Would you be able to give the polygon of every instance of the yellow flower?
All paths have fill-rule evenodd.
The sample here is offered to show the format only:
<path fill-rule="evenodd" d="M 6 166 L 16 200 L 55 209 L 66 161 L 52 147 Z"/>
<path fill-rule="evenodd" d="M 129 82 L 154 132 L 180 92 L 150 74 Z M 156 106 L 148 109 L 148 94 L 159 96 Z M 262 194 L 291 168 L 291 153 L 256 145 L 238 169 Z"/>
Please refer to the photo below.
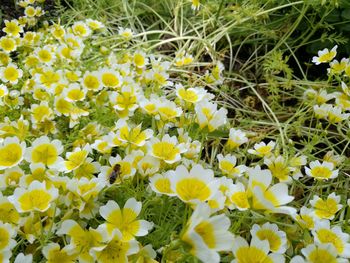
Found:
<path fill-rule="evenodd" d="M 55 243 L 49 243 L 49 244 L 45 246 L 42 250 L 43 255 L 44 255 L 47 260 L 46 262 L 49 263 L 72 263 L 76 262 L 76 259 L 78 255 L 78 253 L 74 253 L 71 248 L 67 246 L 61 249 L 59 244 Z"/>
<path fill-rule="evenodd" d="M 97 30 L 101 29 L 105 27 L 104 24 L 99 21 L 91 19 L 87 19 L 86 22 L 87 25 L 93 30 Z"/>
<path fill-rule="evenodd" d="M 167 172 L 163 174 L 157 174 L 151 177 L 150 180 L 150 186 L 153 191 L 160 194 L 165 194 L 171 196 L 176 196 L 176 195 L 171 188 L 171 185 L 170 176 L 172 176 L 172 173 L 168 171 L 169 172 Z"/>
<path fill-rule="evenodd" d="M 210 216 L 210 207 L 206 204 L 199 204 L 192 214 L 185 228 L 185 231 L 180 238 L 190 246 L 190 253 L 204 262 L 220 263 L 219 251 L 229 251 L 232 247 L 234 239 L 234 235 L 228 231 L 231 223 L 228 217 L 223 214 L 212 216 Z"/>
<path fill-rule="evenodd" d="M 102 68 L 99 72 L 99 78 L 101 79 L 103 86 L 111 88 L 116 88 L 121 86 L 122 82 L 122 78 L 119 72 L 115 71 L 116 70 L 106 68 Z"/>
<path fill-rule="evenodd" d="M 333 60 L 337 53 L 337 47 L 339 46 L 335 45 L 330 51 L 326 48 L 322 50 L 318 51 L 318 56 L 314 56 L 312 60 L 312 62 L 318 65 L 322 63 L 327 63 Z"/>
<path fill-rule="evenodd" d="M 310 230 L 314 228 L 317 217 L 316 217 L 313 209 L 310 209 L 304 206 L 302 207 L 301 208 L 299 214 L 295 216 L 295 219 L 302 227 Z"/>
<path fill-rule="evenodd" d="M 309 244 L 307 247 L 302 249 L 301 251 L 303 255 L 304 255 L 306 260 L 304 260 L 301 256 L 297 256 L 292 259 L 291 263 L 307 262 L 312 263 L 345 263 L 346 261 L 339 258 L 337 258 L 337 252 L 335 248 L 330 244 Z"/>
<path fill-rule="evenodd" d="M 2 196 L 1 192 L 0 194 L 0 222 L 14 224 L 14 225 L 19 223 L 20 218 L 19 214 L 13 204 L 9 201 L 7 197 Z"/>
<path fill-rule="evenodd" d="M 87 37 L 91 34 L 91 30 L 84 22 L 78 21 L 80 22 L 75 22 L 71 27 L 74 34 L 74 35 L 85 38 L 86 37 Z"/>
<path fill-rule="evenodd" d="M 17 84 L 19 79 L 21 79 L 23 75 L 23 71 L 20 69 L 18 69 L 17 65 L 10 63 L 5 68 L 1 68 L 0 71 L 0 77 L 3 82 L 6 83 L 8 82 L 12 84 Z"/>
<path fill-rule="evenodd" d="M 120 92 L 112 92 L 110 98 L 113 108 L 120 112 L 121 112 L 125 111 L 128 115 L 128 113 L 133 113 L 139 106 L 137 102 L 138 101 L 137 94 L 134 88 L 130 86 L 123 86 Z"/>
<path fill-rule="evenodd" d="M 36 13 L 36 11 L 34 7 L 29 5 L 29 6 L 26 7 L 24 11 L 24 14 L 28 17 L 35 17 Z"/>
<path fill-rule="evenodd" d="M 18 212 L 25 213 L 23 212 L 37 211 L 44 212 L 50 208 L 51 204 L 58 196 L 58 190 L 53 187 L 47 189 L 45 182 L 41 183 L 37 181 L 33 181 L 29 186 L 28 189 L 22 188 L 16 188 L 14 194 L 8 198 L 10 202 L 14 204 Z"/>
<path fill-rule="evenodd" d="M 279 180 L 281 182 L 290 182 L 293 180 L 292 179 L 289 175 L 289 174 L 291 170 L 283 156 L 279 155 L 280 156 L 274 157 L 275 156 L 268 157 L 264 159 L 264 163 L 268 166 L 268 168 L 271 172 L 273 176 Z"/>
<path fill-rule="evenodd" d="M 9 53 L 16 50 L 17 46 L 15 39 L 5 36 L 7 37 L 1 37 L 0 40 L 0 47 L 4 52 Z"/>
<path fill-rule="evenodd" d="M 200 6 L 200 0 L 189 0 L 193 3 L 192 4 L 191 8 L 194 10 L 199 10 Z"/>
<path fill-rule="evenodd" d="M 51 108 L 48 104 L 48 102 L 44 101 L 45 102 L 41 102 L 40 105 L 36 104 L 33 104 L 31 107 L 31 118 L 33 123 L 38 123 L 43 122 L 43 121 L 52 119 L 54 116 L 53 117 L 53 112 Z"/>
<path fill-rule="evenodd" d="M 141 51 L 135 51 L 134 53 L 133 60 L 134 64 L 137 68 L 141 68 L 145 67 L 148 63 L 148 60 L 145 53 Z"/>
<path fill-rule="evenodd" d="M 18 166 L 17 166 L 10 168 L 6 169 L 2 175 L 0 177 L 0 185 L 7 186 L 17 186 L 24 175 L 24 171 Z"/>
<path fill-rule="evenodd" d="M 206 127 L 208 128 L 209 132 L 211 132 L 217 129 L 221 126 L 227 123 L 227 115 L 228 111 L 224 108 L 219 108 L 221 109 L 217 110 L 217 104 L 206 100 L 203 100 L 203 101 L 197 104 L 196 103 L 195 110 L 197 118 L 197 121 L 201 129 L 205 128 Z"/>
<path fill-rule="evenodd" d="M 118 229 L 115 229 L 109 237 L 105 241 L 105 245 L 101 247 L 95 247 L 91 249 L 91 253 L 96 261 L 100 263 L 125 263 L 129 262 L 127 257 L 138 252 L 139 250 L 138 242 L 136 240 L 132 240 L 126 241 L 122 239 L 122 235 Z"/>
<path fill-rule="evenodd" d="M 84 75 L 82 79 L 82 84 L 85 88 L 89 90 L 96 91 L 101 90 L 103 87 L 100 77 L 97 71 L 91 72 L 87 71 Z"/>
<path fill-rule="evenodd" d="M 122 37 L 126 40 L 130 40 L 133 36 L 134 35 L 133 31 L 129 28 L 125 28 L 119 27 L 118 31 L 118 35 Z"/>
<path fill-rule="evenodd" d="M 181 153 L 185 152 L 186 150 L 185 146 L 183 143 L 179 144 L 177 139 L 175 136 L 171 137 L 167 134 L 160 140 L 155 137 L 151 138 L 150 142 L 148 142 L 148 147 L 150 151 L 150 155 L 163 161 L 170 164 L 177 162 L 181 160 Z"/>
<path fill-rule="evenodd" d="M 27 149 L 25 156 L 26 161 L 32 164 L 41 163 L 51 168 L 56 167 L 57 169 L 57 165 L 63 161 L 62 157 L 58 156 L 63 152 L 63 147 L 61 141 L 57 140 L 58 139 L 51 141 L 47 136 L 43 136 L 38 138 L 33 141 L 32 146 Z"/>
<path fill-rule="evenodd" d="M 224 156 L 222 154 L 218 154 L 217 156 L 220 170 L 225 175 L 232 178 L 234 177 L 238 177 L 242 176 L 243 172 L 247 171 L 246 170 L 246 166 L 244 165 L 242 165 L 236 166 L 237 158 L 233 155 L 228 154 Z"/>
<path fill-rule="evenodd" d="M 73 152 L 67 152 L 66 155 L 66 161 L 64 161 L 63 166 L 60 170 L 61 170 L 67 173 L 68 172 L 72 171 L 79 168 L 85 161 L 87 157 L 91 150 L 91 149 L 89 145 L 87 145 L 82 148 L 79 147 L 75 148 Z"/>
<path fill-rule="evenodd" d="M 257 156 L 262 158 L 263 157 L 270 156 L 272 152 L 273 149 L 275 148 L 276 144 L 274 141 L 270 141 L 267 145 L 265 142 L 261 142 L 254 145 L 254 149 L 250 149 L 249 148 L 248 153 L 252 154 L 257 155 Z"/>
<path fill-rule="evenodd" d="M 250 207 L 249 199 L 248 198 L 248 194 L 243 184 L 239 182 L 235 183 L 237 184 L 230 184 L 228 190 L 227 195 L 229 199 L 229 208 L 231 209 L 235 207 L 239 210 L 243 211 L 249 209 Z"/>
<path fill-rule="evenodd" d="M 106 229 L 110 235 L 117 228 L 122 234 L 122 241 L 128 241 L 133 239 L 137 236 L 143 236 L 147 235 L 149 231 L 153 226 L 153 224 L 144 220 L 138 220 L 137 218 L 141 210 L 142 204 L 141 202 L 137 202 L 135 198 L 129 198 L 126 202 L 122 210 L 119 206 L 115 201 L 109 200 L 106 205 L 100 208 L 100 214 L 106 221 Z"/>
<path fill-rule="evenodd" d="M 17 242 L 14 239 L 14 238 L 17 234 L 15 228 L 11 224 L 5 223 L 4 223 L 0 221 L 0 253 L 3 251 L 10 250 L 15 246 Z"/>
<path fill-rule="evenodd" d="M 55 55 L 50 46 L 43 46 L 45 47 L 36 49 L 34 53 L 41 63 L 45 63 L 47 65 L 52 65 L 55 61 Z"/>
<path fill-rule="evenodd" d="M 182 165 L 177 166 L 176 170 L 170 172 L 173 173 L 169 176 L 171 183 L 171 190 L 184 202 L 192 204 L 195 204 L 199 202 L 204 202 L 212 198 L 218 190 L 219 186 L 219 182 L 214 176 L 214 172 L 210 169 L 205 169 L 200 165 L 196 163 L 189 172 L 186 167 Z"/>
<path fill-rule="evenodd" d="M 5 27 L 1 30 L 4 32 L 9 36 L 14 37 L 18 37 L 21 35 L 19 34 L 23 32 L 23 28 L 20 24 L 19 26 L 18 20 L 10 20 L 12 21 L 5 20 Z"/>
<path fill-rule="evenodd" d="M 248 185 L 248 189 L 249 197 L 252 197 L 252 208 L 259 210 L 265 210 L 272 213 L 283 213 L 288 214 L 294 216 L 296 212 L 296 209 L 285 205 L 293 200 L 294 196 L 288 195 L 288 188 L 287 184 L 283 183 L 278 183 L 271 186 L 272 180 L 272 176 L 270 170 L 261 170 L 260 166 L 256 166 L 255 168 L 248 169 L 249 180 Z"/>
<path fill-rule="evenodd" d="M 71 247 L 74 253 L 78 254 L 78 257 L 81 262 L 93 262 L 93 258 L 89 253 L 91 248 L 101 246 L 103 245 L 102 241 L 106 239 L 106 236 L 103 236 L 104 233 L 91 228 L 89 229 L 83 229 L 78 223 L 73 220 L 67 220 L 62 223 L 61 228 L 57 231 L 57 235 L 66 235 L 70 237 L 70 242 L 69 247 Z"/>
<path fill-rule="evenodd" d="M 126 143 L 128 144 L 126 145 L 131 145 L 135 148 L 136 147 L 141 147 L 145 144 L 147 140 L 153 136 L 153 130 L 149 129 L 143 130 L 142 132 L 142 124 L 137 125 L 139 126 L 133 127 L 129 127 L 128 123 L 123 119 L 122 119 L 117 122 L 116 127 L 118 130 L 116 135 L 119 141 Z"/>
<path fill-rule="evenodd" d="M 318 180 L 325 180 L 335 178 L 338 176 L 338 170 L 333 170 L 334 168 L 334 164 L 330 162 L 327 162 L 325 161 L 321 163 L 317 160 L 317 161 L 310 162 L 310 169 L 309 167 L 305 167 L 305 173 L 309 176 L 314 178 Z"/>
<path fill-rule="evenodd" d="M 18 138 L 16 137 L 6 137 L 4 141 L 0 143 L 0 170 L 8 169 L 17 165 L 22 161 L 24 154 L 26 146 L 25 142 L 20 142 Z"/>
<path fill-rule="evenodd" d="M 243 263 L 247 262 L 262 263 L 278 263 L 285 262 L 284 256 L 279 254 L 271 253 L 273 254 L 268 254 L 270 249 L 268 240 L 261 240 L 257 237 L 253 237 L 249 246 L 248 242 L 240 236 L 234 239 L 233 246 L 233 253 L 236 259 L 231 262 L 234 263 Z"/>
<path fill-rule="evenodd" d="M 337 212 L 342 208 L 342 205 L 338 203 L 340 203 L 340 196 L 339 196 L 334 193 L 332 193 L 324 200 L 319 197 L 319 196 L 315 195 L 311 201 L 310 199 L 310 203 L 314 209 L 315 216 L 321 219 L 328 219 L 332 220 Z"/>
<path fill-rule="evenodd" d="M 286 233 L 282 231 L 279 230 L 277 225 L 275 224 L 271 224 L 268 222 L 261 226 L 254 224 L 251 231 L 250 231 L 253 238 L 257 238 L 261 240 L 267 240 L 269 243 L 269 247 L 271 252 L 281 254 L 285 253 L 288 247 Z"/>
<path fill-rule="evenodd" d="M 330 223 L 328 220 L 319 220 L 318 222 L 317 220 L 315 227 L 312 231 L 312 233 L 315 239 L 315 243 L 327 244 L 332 244 L 336 250 L 339 256 L 343 257 L 344 258 L 350 258 L 350 235 L 346 233 L 343 232 L 340 226 L 335 226 L 331 228 Z"/>

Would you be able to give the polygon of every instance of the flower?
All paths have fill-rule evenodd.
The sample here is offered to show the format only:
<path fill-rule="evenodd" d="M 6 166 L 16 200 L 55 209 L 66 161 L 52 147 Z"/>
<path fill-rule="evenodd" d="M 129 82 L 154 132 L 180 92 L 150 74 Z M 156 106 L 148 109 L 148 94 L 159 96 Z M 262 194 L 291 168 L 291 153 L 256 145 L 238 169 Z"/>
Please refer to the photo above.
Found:
<path fill-rule="evenodd" d="M 200 6 L 200 0 L 190 0 L 192 3 L 191 8 L 194 10 L 199 10 Z"/>
<path fill-rule="evenodd" d="M 178 144 L 178 139 L 174 136 L 170 137 L 167 133 L 161 140 L 156 137 L 152 137 L 148 143 L 147 143 L 150 155 L 161 160 L 162 160 L 167 163 L 170 164 L 180 161 L 181 157 L 181 153 L 183 153 L 186 151 L 185 144 L 183 143 Z"/>
<path fill-rule="evenodd" d="M 118 31 L 118 35 L 122 37 L 126 40 L 128 40 L 132 39 L 132 38 L 134 34 L 134 32 L 129 28 L 125 28 L 119 27 Z"/>
<path fill-rule="evenodd" d="M 24 142 L 20 142 L 18 138 L 16 137 L 7 137 L 1 142 L 0 143 L 0 170 L 8 169 L 17 165 L 22 161 L 25 151 L 26 147 L 26 143 Z"/>
<path fill-rule="evenodd" d="M 122 82 L 122 78 L 119 72 L 115 71 L 116 70 L 106 68 L 102 68 L 99 72 L 99 78 L 101 79 L 103 86 L 110 88 L 116 88 L 121 86 Z"/>
<path fill-rule="evenodd" d="M 47 189 L 45 182 L 41 183 L 37 181 L 33 181 L 27 189 L 20 187 L 21 188 L 16 188 L 13 195 L 8 197 L 9 201 L 16 207 L 17 211 L 21 213 L 33 211 L 45 212 L 50 208 L 51 204 L 58 196 L 58 190 L 54 187 Z"/>
<path fill-rule="evenodd" d="M 250 246 L 246 240 L 239 236 L 234 239 L 232 252 L 236 258 L 231 263 L 242 263 L 246 262 L 263 263 L 267 262 L 276 263 L 281 263 L 285 262 L 283 255 L 274 253 L 269 254 L 270 247 L 269 246 L 269 242 L 266 240 L 260 240 L 259 238 L 255 237 L 252 238 Z"/>
<path fill-rule="evenodd" d="M 93 30 L 97 30 L 101 29 L 105 27 L 104 24 L 97 20 L 90 19 L 86 19 L 86 21 L 85 21 L 88 26 Z"/>
<path fill-rule="evenodd" d="M 102 263 L 125 263 L 129 262 L 128 260 L 128 256 L 135 254 L 139 251 L 139 246 L 137 240 L 131 240 L 127 241 L 123 240 L 121 232 L 117 228 L 103 241 L 106 244 L 103 246 L 93 247 L 90 251 L 96 261 Z"/>
<path fill-rule="evenodd" d="M 326 48 L 322 50 L 318 51 L 318 56 L 314 56 L 311 61 L 317 65 L 318 65 L 322 63 L 327 63 L 333 60 L 337 53 L 337 45 L 335 45 L 330 51 Z"/>
<path fill-rule="evenodd" d="M 326 200 L 321 199 L 319 196 L 315 195 L 311 201 L 310 199 L 310 203 L 314 209 L 314 212 L 317 217 L 321 219 L 328 219 L 332 220 L 334 217 L 337 211 L 339 211 L 342 207 L 341 203 L 340 205 L 339 203 L 341 198 L 334 193 L 331 193 L 326 199 Z"/>
<path fill-rule="evenodd" d="M 231 178 L 238 177 L 242 176 L 243 172 L 245 172 L 246 171 L 246 167 L 247 166 L 243 165 L 236 166 L 237 158 L 233 155 L 228 154 L 224 156 L 222 154 L 218 154 L 217 156 L 219 163 L 219 167 L 223 174 Z"/>
<path fill-rule="evenodd" d="M 254 149 L 250 149 L 249 148 L 248 153 L 252 154 L 257 155 L 257 156 L 262 158 L 263 157 L 270 156 L 272 152 L 273 149 L 275 148 L 276 144 L 274 141 L 270 141 L 267 145 L 265 142 L 261 142 L 254 145 Z"/>
<path fill-rule="evenodd" d="M 203 99 L 207 94 L 206 90 L 203 88 L 198 87 L 185 89 L 181 84 L 177 84 L 175 88 L 176 88 L 176 95 L 181 99 L 189 103 L 191 103 L 195 104 L 203 100 Z"/>
<path fill-rule="evenodd" d="M 305 167 L 305 173 L 309 176 L 314 178 L 318 180 L 324 180 L 336 178 L 338 175 L 338 170 L 333 170 L 334 168 L 334 164 L 330 162 L 323 161 L 321 164 L 320 161 L 317 160 L 315 161 L 310 162 L 309 167 Z"/>
<path fill-rule="evenodd" d="M 96 91 L 101 90 L 103 87 L 100 77 L 100 76 L 98 73 L 98 71 L 92 71 L 94 72 L 87 71 L 82 78 L 81 84 L 87 89 L 89 90 Z"/>
<path fill-rule="evenodd" d="M 220 262 L 220 257 L 218 253 L 220 251 L 229 251 L 232 247 L 234 239 L 233 234 L 229 232 L 230 222 L 229 218 L 223 214 L 212 216 L 210 214 L 210 207 L 206 204 L 200 204 L 195 209 L 186 225 L 185 230 L 181 237 L 181 240 L 190 245 L 190 253 L 194 255 L 204 262 Z"/>
<path fill-rule="evenodd" d="M 50 141 L 50 139 L 46 136 L 41 136 L 33 141 L 31 147 L 27 148 L 25 155 L 26 161 L 33 164 L 41 163 L 51 168 L 58 168 L 57 165 L 62 162 L 63 162 L 63 158 L 59 156 L 63 151 L 63 147 L 61 141 L 57 140 Z"/>
<path fill-rule="evenodd" d="M 4 52 L 9 53 L 16 50 L 17 49 L 17 45 L 16 40 L 10 37 L 5 36 L 0 38 L 0 47 Z"/>
<path fill-rule="evenodd" d="M 264 159 L 264 163 L 268 166 L 268 168 L 271 172 L 271 174 L 281 182 L 291 182 L 292 179 L 291 178 L 289 175 L 291 169 L 286 161 L 283 156 L 279 155 L 280 156 L 274 157 L 275 156 L 268 157 Z"/>
<path fill-rule="evenodd" d="M 45 246 L 42 250 L 43 255 L 44 255 L 47 260 L 46 262 L 49 263 L 61 263 L 63 262 L 68 263 L 72 263 L 76 262 L 76 257 L 77 259 L 78 254 L 73 252 L 70 247 L 66 246 L 61 249 L 59 244 L 55 243 L 49 243 L 49 244 Z"/>
<path fill-rule="evenodd" d="M 63 166 L 60 167 L 60 170 L 66 172 L 66 173 L 74 170 L 79 168 L 85 161 L 87 157 L 91 150 L 90 146 L 88 145 L 87 145 L 82 148 L 78 147 L 73 150 L 73 152 L 67 152 L 66 155 L 66 161 L 63 161 Z"/>
<path fill-rule="evenodd" d="M 310 244 L 306 247 L 301 250 L 302 253 L 305 257 L 305 259 L 300 256 L 298 256 L 294 257 L 291 261 L 291 263 L 345 263 L 349 261 L 341 258 L 337 258 L 337 252 L 333 245 L 331 244 Z"/>
<path fill-rule="evenodd" d="M 299 214 L 295 216 L 295 219 L 302 227 L 310 230 L 314 228 L 317 218 L 313 209 L 310 209 L 304 206 L 302 207 L 301 208 Z"/>
<path fill-rule="evenodd" d="M 141 202 L 137 202 L 135 198 L 129 198 L 126 202 L 122 210 L 119 206 L 114 200 L 108 201 L 106 205 L 100 208 L 100 213 L 102 217 L 106 220 L 106 228 L 109 234 L 112 234 L 113 231 L 117 229 L 122 233 L 122 241 L 128 241 L 133 239 L 137 236 L 143 236 L 147 235 L 148 231 L 153 228 L 153 224 L 144 220 L 137 220 L 137 217 L 141 211 L 142 204 Z"/>
<path fill-rule="evenodd" d="M 226 194 L 228 196 L 229 200 L 229 207 L 230 209 L 237 208 L 237 209 L 242 211 L 246 210 L 250 208 L 250 204 L 248 198 L 248 193 L 245 188 L 245 187 L 242 183 L 238 182 L 235 184 L 230 184 Z"/>
<path fill-rule="evenodd" d="M 19 34 L 23 32 L 23 28 L 20 24 L 19 26 L 18 20 L 14 20 L 16 19 L 9 21 L 10 20 L 5 20 L 5 27 L 1 30 L 4 32 L 9 36 L 14 37 L 18 37 L 21 35 Z"/>
<path fill-rule="evenodd" d="M 139 50 L 134 52 L 133 61 L 134 65 L 138 68 L 142 68 L 146 66 L 148 64 L 148 60 L 145 53 Z"/>
<path fill-rule="evenodd" d="M 5 83 L 9 82 L 9 83 L 13 84 L 17 84 L 19 79 L 22 78 L 23 74 L 23 72 L 22 70 L 18 68 L 18 66 L 12 63 L 11 63 L 6 66 L 7 67 L 1 68 L 0 69 L 0 79 Z"/>
<path fill-rule="evenodd" d="M 218 190 L 219 185 L 219 181 L 215 179 L 213 171 L 210 169 L 204 169 L 200 164 L 195 164 L 190 171 L 183 165 L 178 165 L 175 171 L 171 171 L 169 177 L 171 184 L 171 188 L 172 192 L 176 193 L 177 197 L 181 199 L 184 202 L 192 204 L 195 204 L 199 202 L 204 202 L 212 198 Z"/>
<path fill-rule="evenodd" d="M 169 171 L 163 174 L 157 174 L 153 176 L 150 178 L 150 182 L 149 184 L 152 190 L 157 193 L 161 194 L 165 194 L 171 196 L 176 196 L 176 195 L 171 188 L 171 184 L 170 177 L 171 176 L 173 175 L 171 171 Z"/>
<path fill-rule="evenodd" d="M 132 178 L 135 174 L 137 169 L 133 167 L 133 165 L 134 157 L 130 154 L 131 155 L 126 155 L 123 159 L 118 155 L 115 157 L 111 157 L 109 158 L 109 162 L 110 166 L 102 166 L 100 170 L 101 170 L 101 172 L 98 176 L 99 180 L 100 180 L 106 185 L 118 184 L 122 183 L 122 181 L 128 178 Z M 119 175 L 118 173 L 116 177 L 116 180 L 113 182 L 110 181 L 110 176 L 116 164 L 120 165 Z"/>
<path fill-rule="evenodd" d="M 238 129 L 230 128 L 229 135 L 229 137 L 227 141 L 226 146 L 227 147 L 231 150 L 232 150 L 247 142 L 248 142 L 248 137 L 247 139 L 246 133 Z"/>
<path fill-rule="evenodd" d="M 0 195 L 0 222 L 7 223 L 9 223 L 15 225 L 19 223 L 20 218 L 19 214 L 14 206 L 8 199 L 8 197 L 2 196 L 1 192 Z"/>
<path fill-rule="evenodd" d="M 279 183 L 271 185 L 272 181 L 272 176 L 269 170 L 261 170 L 260 166 L 257 166 L 253 169 L 249 169 L 248 172 L 249 178 L 248 187 L 249 195 L 252 196 L 252 208 L 259 210 L 265 210 L 272 213 L 283 213 L 293 215 L 296 213 L 296 209 L 292 207 L 284 206 L 286 204 L 292 201 L 295 197 L 288 195 L 288 188 L 287 184 Z"/>
<path fill-rule="evenodd" d="M 73 24 L 71 28 L 74 35 L 84 38 L 89 36 L 91 34 L 91 30 L 84 22 L 80 21 L 78 21 Z"/>
<path fill-rule="evenodd" d="M 106 239 L 106 235 L 102 232 L 91 228 L 89 229 L 83 229 L 76 221 L 68 219 L 62 222 L 61 228 L 57 231 L 57 235 L 68 235 L 70 238 L 70 243 L 68 247 L 76 254 L 78 254 L 78 257 L 81 262 L 89 262 L 93 261 L 93 257 L 89 253 L 91 248 L 101 246 L 103 245 L 102 241 Z"/>
<path fill-rule="evenodd" d="M 14 226 L 8 223 L 4 223 L 0 221 L 0 253 L 3 251 L 7 251 L 12 249 L 16 244 L 17 243 L 14 239 L 17 234 Z M 0 258 L 1 260 L 1 256 Z"/>
<path fill-rule="evenodd" d="M 279 254 L 284 254 L 287 249 L 288 245 L 287 244 L 287 237 L 285 232 L 279 230 L 277 225 L 275 224 L 271 224 L 268 222 L 261 226 L 254 224 L 251 231 L 252 238 L 257 238 L 261 240 L 267 240 L 269 243 L 269 247 L 271 252 Z"/>
<path fill-rule="evenodd" d="M 217 110 L 217 104 L 207 101 L 203 101 L 195 105 L 195 110 L 197 117 L 198 124 L 199 124 L 201 129 L 208 127 L 209 132 L 211 132 L 217 129 L 221 126 L 227 123 L 227 115 L 228 111 L 224 108 L 219 108 L 221 109 Z"/>
<path fill-rule="evenodd" d="M 335 226 L 331 228 L 330 226 L 330 222 L 327 220 L 319 220 L 318 222 L 317 220 L 315 227 L 312 231 L 315 241 L 315 243 L 324 244 L 330 243 L 334 246 L 337 252 L 340 257 L 349 258 L 350 258 L 350 235 L 346 233 L 343 232 L 340 226 Z"/>

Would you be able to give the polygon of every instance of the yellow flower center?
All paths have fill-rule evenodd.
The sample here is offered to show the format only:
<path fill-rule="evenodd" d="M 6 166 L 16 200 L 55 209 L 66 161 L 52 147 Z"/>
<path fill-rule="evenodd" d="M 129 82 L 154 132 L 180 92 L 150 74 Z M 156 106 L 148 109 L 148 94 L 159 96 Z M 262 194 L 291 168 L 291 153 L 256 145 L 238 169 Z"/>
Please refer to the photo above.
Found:
<path fill-rule="evenodd" d="M 334 256 L 324 249 L 316 249 L 310 253 L 308 257 L 308 261 L 312 263 L 334 263 L 338 262 L 335 256 Z"/>
<path fill-rule="evenodd" d="M 262 229 L 256 232 L 257 235 L 260 240 L 268 240 L 270 246 L 270 250 L 276 252 L 280 248 L 281 244 L 281 239 L 276 233 L 271 230 L 267 229 Z"/>
<path fill-rule="evenodd" d="M 238 263 L 273 263 L 273 261 L 269 258 L 267 256 L 261 249 L 254 247 L 242 247 L 237 250 L 235 255 Z"/>
<path fill-rule="evenodd" d="M 13 143 L 11 143 L 2 148 L 0 148 L 0 166 L 10 167 L 13 166 L 18 163 L 21 159 L 23 154 L 22 149 L 19 144 Z"/>
<path fill-rule="evenodd" d="M 317 166 L 319 167 L 313 167 L 315 168 L 311 169 L 311 173 L 313 177 L 321 179 L 326 179 L 331 177 L 332 173 L 332 172 L 329 168 L 321 166 Z"/>
<path fill-rule="evenodd" d="M 48 209 L 52 198 L 50 194 L 44 190 L 40 189 L 36 189 L 29 192 L 24 193 L 20 198 L 19 196 L 18 202 L 20 203 L 22 211 L 26 212 L 34 210 L 44 211 Z"/>
<path fill-rule="evenodd" d="M 211 249 L 215 248 L 216 246 L 216 239 L 214 231 L 214 227 L 211 223 L 206 221 L 203 221 L 197 225 L 194 229 L 202 238 L 205 244 Z"/>
<path fill-rule="evenodd" d="M 207 200 L 210 196 L 211 192 L 210 188 L 206 185 L 206 183 L 196 178 L 186 178 L 179 181 L 176 185 L 176 191 L 179 197 L 184 200 L 188 201 L 196 199 L 203 201 Z"/>
<path fill-rule="evenodd" d="M 181 153 L 180 152 L 178 148 L 173 144 L 168 142 L 158 142 L 153 145 L 153 154 L 157 157 L 163 160 L 168 160 L 170 161 L 175 159 L 177 154 Z"/>
<path fill-rule="evenodd" d="M 19 77 L 19 73 L 17 69 L 14 67 L 8 67 L 7 69 L 6 67 L 3 73 L 4 74 L 4 78 L 11 82 L 12 82 L 16 81 Z"/>
<path fill-rule="evenodd" d="M 329 230 L 325 229 L 321 229 L 317 231 L 317 235 L 321 243 L 332 243 L 336 249 L 339 254 L 343 253 L 344 249 L 344 245 L 342 241 L 336 234 Z"/>
<path fill-rule="evenodd" d="M 33 163 L 42 163 L 46 165 L 51 165 L 55 163 L 57 159 L 58 155 L 57 149 L 56 149 L 54 145 L 48 143 L 37 146 L 33 149 L 32 154 L 32 159 Z"/>

